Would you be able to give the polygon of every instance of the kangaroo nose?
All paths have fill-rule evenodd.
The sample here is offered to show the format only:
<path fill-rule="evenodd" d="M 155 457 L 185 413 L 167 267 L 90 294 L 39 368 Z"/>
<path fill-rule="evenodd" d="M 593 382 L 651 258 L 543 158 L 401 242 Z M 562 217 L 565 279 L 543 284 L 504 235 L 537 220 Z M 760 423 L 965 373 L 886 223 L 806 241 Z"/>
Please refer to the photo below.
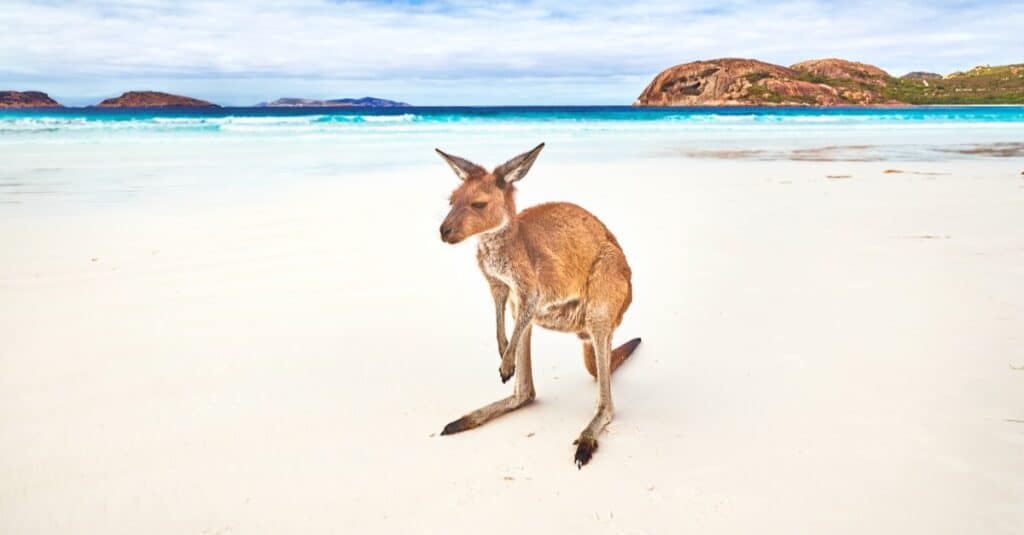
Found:
<path fill-rule="evenodd" d="M 453 228 L 443 225 L 440 228 L 440 233 L 442 241 L 447 241 L 448 237 L 453 233 Z"/>

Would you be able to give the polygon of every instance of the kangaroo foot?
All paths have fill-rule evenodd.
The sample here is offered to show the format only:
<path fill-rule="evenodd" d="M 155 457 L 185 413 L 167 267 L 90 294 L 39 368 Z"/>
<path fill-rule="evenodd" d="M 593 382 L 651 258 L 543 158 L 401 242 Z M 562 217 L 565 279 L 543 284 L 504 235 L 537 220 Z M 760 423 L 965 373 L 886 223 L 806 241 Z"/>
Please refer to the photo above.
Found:
<path fill-rule="evenodd" d="M 458 419 L 447 424 L 442 431 L 440 435 L 450 435 L 478 427 L 495 418 L 529 403 L 534 399 L 532 385 L 528 394 L 515 394 L 497 401 L 473 411 Z"/>
<path fill-rule="evenodd" d="M 586 435 L 581 435 L 573 444 L 578 446 L 575 455 L 575 462 L 578 469 L 580 469 L 589 462 L 598 446 L 597 440 Z"/>
<path fill-rule="evenodd" d="M 442 435 L 450 435 L 471 429 L 477 427 L 479 424 L 475 422 L 467 415 L 447 424 L 440 434 Z"/>

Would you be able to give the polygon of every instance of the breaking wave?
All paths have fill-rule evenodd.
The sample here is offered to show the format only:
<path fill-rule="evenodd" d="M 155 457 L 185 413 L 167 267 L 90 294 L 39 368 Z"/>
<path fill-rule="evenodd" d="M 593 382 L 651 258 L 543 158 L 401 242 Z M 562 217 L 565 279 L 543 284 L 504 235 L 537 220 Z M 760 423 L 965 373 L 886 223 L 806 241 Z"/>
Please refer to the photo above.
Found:
<path fill-rule="evenodd" d="M 86 134 L 147 134 L 178 133 L 248 135 L 279 135 L 424 132 L 491 133 L 533 131 L 570 133 L 616 131 L 630 132 L 689 131 L 700 132 L 817 131 L 876 129 L 894 130 L 935 129 L 1024 129 L 1024 106 L 1001 107 L 956 107 L 816 109 L 812 108 L 652 109 L 621 107 L 569 108 L 415 108 L 401 112 L 373 112 L 269 111 L 262 108 L 162 112 L 151 110 L 110 112 L 86 109 L 51 111 L 0 111 L 0 136 Z"/>

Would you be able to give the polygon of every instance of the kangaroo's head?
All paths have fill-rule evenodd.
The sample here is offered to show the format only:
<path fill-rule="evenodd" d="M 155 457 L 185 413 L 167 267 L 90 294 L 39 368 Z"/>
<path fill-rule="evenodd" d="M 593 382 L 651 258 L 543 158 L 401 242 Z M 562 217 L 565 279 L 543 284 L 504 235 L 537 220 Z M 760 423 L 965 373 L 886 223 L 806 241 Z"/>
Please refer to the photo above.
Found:
<path fill-rule="evenodd" d="M 489 172 L 479 165 L 436 149 L 461 180 L 461 185 L 452 192 L 450 199 L 451 209 L 440 228 L 441 240 L 451 244 L 456 244 L 472 236 L 501 229 L 510 222 L 516 213 L 514 201 L 514 183 L 525 176 L 545 144 L 542 143 L 533 149 L 513 158 Z"/>

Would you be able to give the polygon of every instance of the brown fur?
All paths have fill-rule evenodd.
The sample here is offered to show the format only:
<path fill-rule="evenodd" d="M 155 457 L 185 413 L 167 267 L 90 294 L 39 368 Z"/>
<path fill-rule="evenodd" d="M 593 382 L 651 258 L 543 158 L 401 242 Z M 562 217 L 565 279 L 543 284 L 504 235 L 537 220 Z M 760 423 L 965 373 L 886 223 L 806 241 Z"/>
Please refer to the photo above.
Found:
<path fill-rule="evenodd" d="M 596 415 L 577 440 L 576 465 L 586 464 L 597 447 L 597 436 L 611 419 L 613 409 L 610 391 L 610 375 L 633 351 L 641 340 L 635 339 L 612 351 L 611 338 L 632 300 L 631 271 L 619 243 L 601 221 L 584 209 L 571 203 L 547 203 L 516 212 L 514 183 L 526 175 L 544 145 L 513 158 L 490 172 L 470 161 L 438 151 L 463 182 L 450 196 L 451 209 L 440 228 L 442 241 L 453 244 L 478 235 L 477 261 L 490 287 L 495 304 L 498 349 L 502 360 L 499 370 L 503 383 L 518 372 L 514 395 L 472 412 L 445 427 L 445 435 L 476 427 L 491 419 L 533 401 L 535 395 L 530 368 L 529 333 L 532 325 L 563 332 L 575 333 L 583 340 L 585 368 L 598 380 L 600 391 Z M 507 304 L 511 306 L 516 324 L 510 337 L 506 340 L 504 315 Z"/>

